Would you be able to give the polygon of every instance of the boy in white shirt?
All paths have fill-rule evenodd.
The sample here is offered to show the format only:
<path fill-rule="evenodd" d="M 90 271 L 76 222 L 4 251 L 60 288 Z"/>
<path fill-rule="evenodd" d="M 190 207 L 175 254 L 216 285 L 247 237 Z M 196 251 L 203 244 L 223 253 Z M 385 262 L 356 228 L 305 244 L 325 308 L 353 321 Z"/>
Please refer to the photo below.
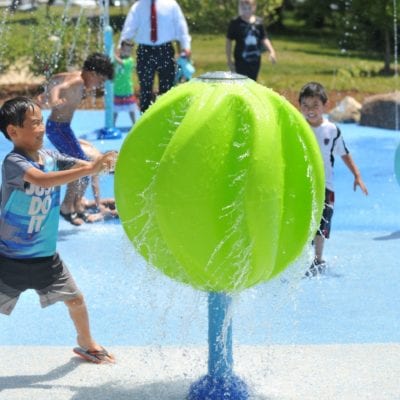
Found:
<path fill-rule="evenodd" d="M 326 267 L 326 263 L 322 258 L 324 246 L 324 240 L 329 238 L 334 205 L 333 171 L 335 156 L 339 155 L 354 176 L 354 191 L 358 185 L 364 194 L 368 196 L 368 191 L 363 181 L 359 170 L 353 160 L 344 142 L 343 138 L 339 129 L 336 125 L 324 118 L 325 108 L 328 99 L 324 87 L 320 84 L 316 82 L 309 82 L 300 89 L 299 100 L 300 110 L 313 130 L 321 151 L 324 165 L 325 175 L 325 200 L 323 214 L 319 228 L 313 241 L 315 256 L 312 265 L 305 275 L 309 277 L 315 276 L 324 271 Z"/>

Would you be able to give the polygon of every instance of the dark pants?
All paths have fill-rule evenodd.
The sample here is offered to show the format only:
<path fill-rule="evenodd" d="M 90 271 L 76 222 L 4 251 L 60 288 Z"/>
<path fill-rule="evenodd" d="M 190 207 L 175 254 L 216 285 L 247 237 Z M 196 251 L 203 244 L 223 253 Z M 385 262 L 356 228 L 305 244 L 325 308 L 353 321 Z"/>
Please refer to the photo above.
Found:
<path fill-rule="evenodd" d="M 153 86 L 155 75 L 158 72 L 159 84 L 158 94 L 162 94 L 166 92 L 174 85 L 176 68 L 175 64 L 174 49 L 172 43 L 166 43 L 158 46 L 139 45 L 137 51 L 137 74 L 139 79 L 140 89 L 140 109 L 143 112 L 149 107 L 153 99 Z"/>
<path fill-rule="evenodd" d="M 251 63 L 244 61 L 240 59 L 236 59 L 235 61 L 235 65 L 236 73 L 246 76 L 256 81 L 257 79 L 261 64 L 261 58 Z"/>

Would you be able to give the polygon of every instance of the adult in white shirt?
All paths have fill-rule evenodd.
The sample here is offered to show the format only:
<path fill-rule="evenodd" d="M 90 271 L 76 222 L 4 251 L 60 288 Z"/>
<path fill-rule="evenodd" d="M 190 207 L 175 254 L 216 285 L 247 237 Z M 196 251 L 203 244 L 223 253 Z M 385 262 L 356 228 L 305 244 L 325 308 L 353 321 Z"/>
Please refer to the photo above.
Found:
<path fill-rule="evenodd" d="M 137 51 L 137 71 L 140 87 L 140 106 L 142 113 L 149 107 L 153 99 L 153 85 L 156 72 L 159 79 L 159 94 L 165 93 L 174 85 L 176 68 L 175 61 L 175 53 L 173 42 L 178 41 L 183 52 L 190 57 L 190 47 L 191 41 L 186 20 L 178 3 L 174 0 L 137 0 L 132 6 L 125 20 L 121 35 L 120 41 L 129 39 L 133 40 L 138 44 Z"/>

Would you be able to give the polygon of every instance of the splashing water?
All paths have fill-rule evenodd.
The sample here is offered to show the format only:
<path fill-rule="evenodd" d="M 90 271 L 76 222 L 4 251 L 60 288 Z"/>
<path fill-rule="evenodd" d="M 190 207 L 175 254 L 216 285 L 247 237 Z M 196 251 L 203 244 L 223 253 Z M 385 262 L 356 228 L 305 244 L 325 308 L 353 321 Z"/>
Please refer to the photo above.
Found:
<path fill-rule="evenodd" d="M 62 40 L 64 36 L 68 19 L 68 15 L 70 7 L 71 6 L 70 1 L 67 1 L 61 19 L 61 24 L 60 29 L 53 36 L 58 39 L 54 41 L 54 50 L 52 53 L 51 61 L 50 61 L 48 69 L 45 71 L 46 79 L 49 79 L 53 74 L 54 69 L 58 68 L 58 63 L 61 56 Z"/>
<path fill-rule="evenodd" d="M 77 39 L 79 32 L 81 21 L 84 10 L 83 6 L 81 6 L 78 18 L 76 22 L 75 29 L 73 37 L 73 41 L 71 45 L 68 50 L 67 61 L 66 65 L 67 67 L 67 71 L 71 66 L 73 61 L 76 45 Z"/>
<path fill-rule="evenodd" d="M 91 38 L 92 36 L 92 28 L 90 20 L 88 20 L 88 26 L 86 35 L 85 48 L 83 54 L 83 58 L 86 59 L 89 54 Z"/>

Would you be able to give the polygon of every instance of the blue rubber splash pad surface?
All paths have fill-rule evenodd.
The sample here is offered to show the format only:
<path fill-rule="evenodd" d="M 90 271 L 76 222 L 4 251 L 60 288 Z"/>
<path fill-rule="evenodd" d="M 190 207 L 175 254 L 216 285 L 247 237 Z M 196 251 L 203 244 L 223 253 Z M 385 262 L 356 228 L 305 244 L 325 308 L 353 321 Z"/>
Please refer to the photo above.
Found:
<path fill-rule="evenodd" d="M 399 132 L 362 127 L 352 124 L 342 124 L 341 128 L 347 144 L 371 194 L 366 198 L 359 190 L 353 193 L 353 177 L 339 158 L 336 162 L 335 169 L 336 203 L 331 238 L 326 242 L 325 255 L 329 267 L 326 275 L 311 279 L 302 279 L 313 255 L 311 245 L 293 266 L 274 280 L 245 291 L 234 297 L 233 324 L 234 342 L 244 344 L 313 344 L 398 342 L 400 338 L 399 322 L 400 280 L 399 256 L 400 232 L 399 188 L 394 175 L 394 154 L 400 139 Z M 58 247 L 60 253 L 85 296 L 89 311 L 93 333 L 97 341 L 110 345 L 134 346 L 183 345 L 205 344 L 207 340 L 207 307 L 206 294 L 171 280 L 150 267 L 136 254 L 117 220 L 75 227 L 61 219 Z M 12 316 L 0 316 L 0 344 L 5 345 L 74 345 L 75 333 L 66 308 L 62 303 L 41 310 L 35 291 L 27 291 L 22 294 Z M 119 149 L 126 134 L 121 139 L 99 140 L 93 132 L 103 127 L 104 111 L 77 111 L 72 125 L 77 135 L 92 141 L 101 151 Z M 113 196 L 113 175 L 101 177 L 102 197 Z M 0 155 L 2 159 L 12 144 L 0 138 Z M 122 113 L 118 126 L 129 126 L 129 121 Z"/>

